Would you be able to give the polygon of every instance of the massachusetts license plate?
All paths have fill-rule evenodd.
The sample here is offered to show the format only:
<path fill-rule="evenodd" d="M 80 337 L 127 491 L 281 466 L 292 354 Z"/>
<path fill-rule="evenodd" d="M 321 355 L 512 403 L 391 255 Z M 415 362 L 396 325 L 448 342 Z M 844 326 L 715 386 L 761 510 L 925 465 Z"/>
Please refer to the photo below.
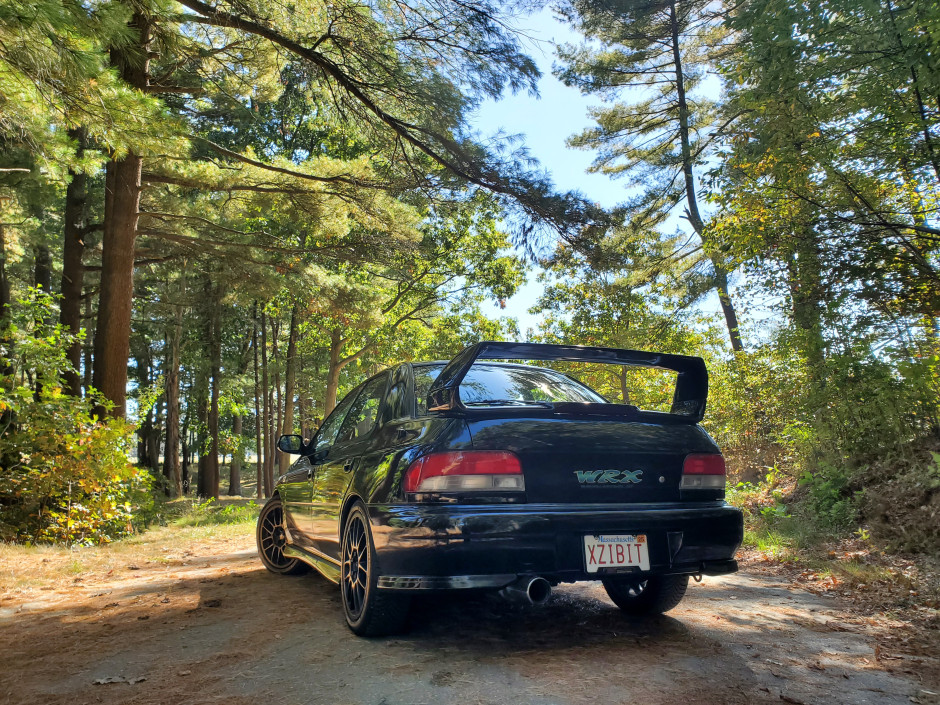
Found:
<path fill-rule="evenodd" d="M 594 573 L 601 569 L 610 568 L 635 567 L 644 571 L 649 570 L 649 555 L 647 539 L 646 535 L 588 535 L 584 536 L 584 550 L 587 573 Z"/>

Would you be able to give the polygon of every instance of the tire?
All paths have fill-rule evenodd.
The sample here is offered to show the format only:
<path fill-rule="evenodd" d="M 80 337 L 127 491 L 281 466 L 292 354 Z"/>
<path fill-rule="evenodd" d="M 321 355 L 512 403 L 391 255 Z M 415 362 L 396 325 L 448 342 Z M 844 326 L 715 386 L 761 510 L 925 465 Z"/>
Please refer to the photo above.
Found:
<path fill-rule="evenodd" d="M 350 511 L 343 528 L 341 555 L 341 571 L 340 584 L 343 608 L 348 627 L 357 635 L 372 637 L 395 634 L 403 631 L 406 625 L 410 603 L 410 596 L 389 593 L 377 590 L 378 575 L 375 550 L 366 509 L 362 503 L 357 502 Z"/>
<path fill-rule="evenodd" d="M 285 556 L 283 550 L 286 545 L 286 533 L 283 526 L 283 507 L 279 496 L 274 496 L 263 507 L 257 522 L 256 537 L 259 555 L 263 564 L 268 571 L 281 575 L 300 575 L 306 573 L 310 570 L 310 566 L 299 559 Z"/>
<path fill-rule="evenodd" d="M 608 596 L 623 612 L 632 616 L 644 616 L 664 613 L 676 607 L 682 600 L 687 590 L 689 575 L 652 575 L 643 580 L 632 578 L 609 578 L 602 581 Z"/>

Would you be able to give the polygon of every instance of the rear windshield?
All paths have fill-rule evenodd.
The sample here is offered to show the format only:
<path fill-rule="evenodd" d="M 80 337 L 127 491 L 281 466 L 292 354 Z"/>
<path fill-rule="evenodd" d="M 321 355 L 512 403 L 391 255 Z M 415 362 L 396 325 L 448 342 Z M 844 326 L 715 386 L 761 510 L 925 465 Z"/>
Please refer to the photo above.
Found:
<path fill-rule="evenodd" d="M 491 403 L 496 405 L 500 402 L 582 402 L 607 403 L 606 399 L 586 386 L 562 374 L 543 368 L 477 363 L 471 367 L 460 386 L 460 399 L 466 406 L 485 406 Z M 415 387 L 419 414 L 426 413 L 427 395 L 431 385 L 443 368 L 429 365 L 414 368 L 416 383 Z"/>

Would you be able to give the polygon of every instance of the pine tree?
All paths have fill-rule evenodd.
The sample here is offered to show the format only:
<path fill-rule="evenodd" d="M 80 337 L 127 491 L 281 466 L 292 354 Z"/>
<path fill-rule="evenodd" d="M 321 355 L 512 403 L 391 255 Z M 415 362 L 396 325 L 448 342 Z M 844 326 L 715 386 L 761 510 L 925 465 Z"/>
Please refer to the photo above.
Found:
<path fill-rule="evenodd" d="M 666 266 L 677 267 L 693 275 L 708 261 L 712 266 L 706 277 L 719 295 L 733 351 L 743 347 L 728 282 L 729 272 L 708 232 L 706 219 L 700 208 L 701 177 L 695 174 L 708 160 L 720 130 L 713 102 L 694 91 L 729 46 L 715 4 L 706 0 L 674 0 L 652 3 L 642 0 L 576 0 L 561 4 L 562 17 L 590 41 L 582 47 L 564 46 L 558 52 L 564 64 L 555 71 L 561 80 L 587 94 L 598 94 L 612 104 L 591 110 L 597 125 L 570 139 L 570 145 L 599 151 L 591 169 L 626 179 L 642 193 L 626 205 L 626 238 L 642 243 L 658 239 L 658 231 L 679 207 L 702 245 L 693 249 L 681 244 L 666 254 L 659 245 L 652 246 L 664 256 L 649 261 L 645 268 L 653 273 Z M 690 291 L 700 292 L 694 279 Z"/>

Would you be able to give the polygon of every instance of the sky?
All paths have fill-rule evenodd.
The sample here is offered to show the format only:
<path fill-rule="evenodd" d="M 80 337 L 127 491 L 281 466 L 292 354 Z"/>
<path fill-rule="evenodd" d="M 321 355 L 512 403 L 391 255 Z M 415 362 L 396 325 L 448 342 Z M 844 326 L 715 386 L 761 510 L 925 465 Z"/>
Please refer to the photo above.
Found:
<path fill-rule="evenodd" d="M 566 147 L 567 138 L 595 124 L 589 115 L 590 107 L 602 104 L 598 96 L 582 96 L 577 89 L 565 87 L 552 73 L 556 44 L 582 43 L 583 37 L 555 18 L 549 8 L 523 19 L 518 28 L 531 39 L 523 40 L 527 52 L 537 64 L 542 74 L 538 87 L 539 97 L 523 93 L 484 102 L 471 118 L 471 123 L 482 136 L 491 136 L 500 131 L 510 135 L 520 135 L 529 151 L 551 175 L 557 189 L 561 191 L 578 190 L 590 200 L 608 208 L 624 201 L 630 196 L 628 182 L 587 172 L 594 157 L 593 151 Z M 541 293 L 542 287 L 536 280 L 536 272 L 533 268 L 528 275 L 528 282 L 511 298 L 507 300 L 505 309 L 484 307 L 484 313 L 493 318 L 507 316 L 517 318 L 524 339 L 529 329 L 537 329 L 540 317 L 527 312 Z M 695 306 L 699 311 L 720 318 L 720 305 L 716 294 L 710 293 Z M 665 222 L 664 227 L 686 230 L 688 226 L 678 211 Z M 720 89 L 719 80 L 705 79 L 699 90 L 716 97 Z M 752 315 L 763 319 L 773 313 L 769 310 L 751 311 Z M 708 204 L 702 206 L 707 214 Z"/>
<path fill-rule="evenodd" d="M 525 144 L 529 151 L 552 176 L 559 191 L 578 190 L 591 200 L 608 207 L 626 199 L 625 182 L 610 179 L 606 175 L 586 173 L 594 155 L 589 151 L 568 148 L 565 143 L 567 138 L 594 124 L 588 115 L 589 106 L 599 104 L 597 97 L 583 97 L 577 89 L 566 87 L 552 75 L 552 65 L 555 60 L 554 45 L 558 43 L 578 43 L 582 37 L 554 18 L 549 9 L 525 19 L 524 32 L 533 39 L 525 42 L 527 50 L 542 72 L 538 98 L 526 94 L 510 95 L 498 101 L 488 100 L 476 112 L 471 122 L 482 135 L 492 135 L 500 131 L 512 135 L 523 135 Z M 541 291 L 541 286 L 535 280 L 536 271 L 530 271 L 528 283 L 508 301 L 505 309 L 494 308 L 486 311 L 491 317 L 508 316 L 518 318 L 523 335 L 529 327 L 536 328 L 539 317 L 528 313 Z"/>

